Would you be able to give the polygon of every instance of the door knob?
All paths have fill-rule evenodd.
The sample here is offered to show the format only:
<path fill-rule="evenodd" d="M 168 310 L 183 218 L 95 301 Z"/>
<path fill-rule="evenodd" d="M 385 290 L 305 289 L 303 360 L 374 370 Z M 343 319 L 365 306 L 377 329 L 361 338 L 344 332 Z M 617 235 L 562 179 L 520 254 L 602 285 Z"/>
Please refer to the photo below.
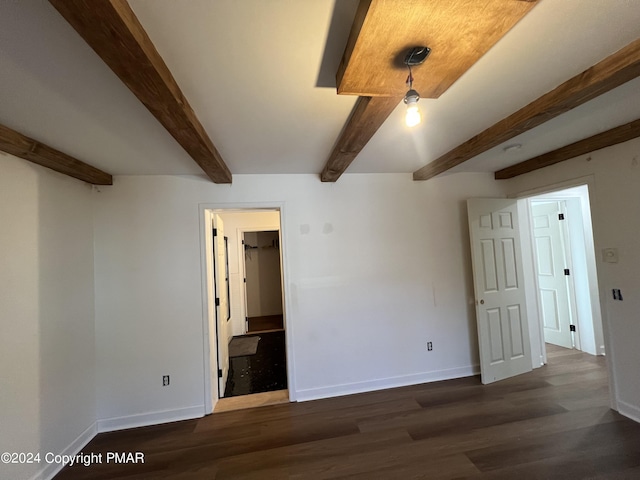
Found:
<path fill-rule="evenodd" d="M 484 305 L 483 304 L 485 303 L 483 299 L 481 299 L 480 302 L 480 304 Z"/>

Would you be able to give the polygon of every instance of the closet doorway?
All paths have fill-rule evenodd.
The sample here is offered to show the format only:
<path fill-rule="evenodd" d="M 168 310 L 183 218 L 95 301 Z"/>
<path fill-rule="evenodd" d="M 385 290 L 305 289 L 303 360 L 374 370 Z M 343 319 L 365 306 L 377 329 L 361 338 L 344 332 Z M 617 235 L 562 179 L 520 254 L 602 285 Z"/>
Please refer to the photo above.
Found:
<path fill-rule="evenodd" d="M 244 232 L 242 243 L 244 251 L 244 276 L 246 316 L 246 324 L 245 333 L 257 333 L 284 330 L 282 298 L 279 237 L 279 231 L 255 231 L 253 232 Z"/>

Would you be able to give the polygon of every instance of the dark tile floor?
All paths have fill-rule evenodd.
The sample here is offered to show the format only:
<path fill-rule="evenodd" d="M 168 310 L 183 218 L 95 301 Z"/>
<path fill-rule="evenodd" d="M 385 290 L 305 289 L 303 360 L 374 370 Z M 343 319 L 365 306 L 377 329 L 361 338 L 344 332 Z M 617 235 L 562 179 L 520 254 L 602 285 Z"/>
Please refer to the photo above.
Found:
<path fill-rule="evenodd" d="M 243 395 L 286 389 L 287 385 L 285 344 L 285 331 L 280 331 L 263 333 L 245 336 L 259 336 L 260 340 L 257 349 L 256 354 L 239 357 L 230 358 L 229 374 L 225 390 L 225 398 Z"/>

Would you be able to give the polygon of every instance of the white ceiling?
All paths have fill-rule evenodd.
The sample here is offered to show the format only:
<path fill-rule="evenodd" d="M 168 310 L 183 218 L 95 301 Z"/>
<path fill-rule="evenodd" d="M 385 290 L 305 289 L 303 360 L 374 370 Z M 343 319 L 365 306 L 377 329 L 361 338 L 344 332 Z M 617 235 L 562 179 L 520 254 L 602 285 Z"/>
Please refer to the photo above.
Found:
<path fill-rule="evenodd" d="M 233 173 L 320 173 L 355 102 L 355 97 L 336 95 L 334 78 L 358 0 L 131 0 L 132 7 Z M 113 174 L 198 174 L 202 171 L 55 10 L 45 0 L 0 1 L 0 122 Z M 412 172 L 638 38 L 640 34 L 640 11 L 637 0 L 538 0 L 538 5 L 440 98 L 422 100 L 423 124 L 409 131 L 403 124 L 403 105 L 399 105 L 347 171 L 362 173 Z M 458 167 L 454 171 L 492 171 L 616 126 L 640 118 L 640 81 L 636 80 L 506 143 L 522 143 L 522 149 L 506 154 L 501 145 Z M 414 70 L 418 92 L 420 76 L 428 75 L 428 62 Z"/>

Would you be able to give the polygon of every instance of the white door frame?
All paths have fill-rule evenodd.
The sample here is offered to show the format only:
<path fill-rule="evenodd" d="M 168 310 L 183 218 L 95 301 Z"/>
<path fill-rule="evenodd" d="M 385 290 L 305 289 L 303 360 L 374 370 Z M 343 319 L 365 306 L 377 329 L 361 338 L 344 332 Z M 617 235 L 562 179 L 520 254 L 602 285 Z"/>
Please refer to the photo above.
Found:
<path fill-rule="evenodd" d="M 289 276 L 289 264 L 286 245 L 286 207 L 284 202 L 260 203 L 207 203 L 199 205 L 201 256 L 201 264 L 203 335 L 204 408 L 204 415 L 212 413 L 218 398 L 218 391 L 217 381 L 211 382 L 211 373 L 217 371 L 216 355 L 212 355 L 212 350 L 217 342 L 215 330 L 210 327 L 211 321 L 215 322 L 215 305 L 212 305 L 213 300 L 210 295 L 212 275 L 211 267 L 212 245 L 212 213 L 230 213 L 268 211 L 280 211 L 280 219 L 279 233 L 280 241 L 282 290 L 283 298 L 283 317 L 286 327 L 285 344 L 287 368 L 287 381 L 290 402 L 296 401 L 294 350 L 293 342 L 294 330 L 288 314 L 291 310 L 289 289 L 287 280 Z"/>
<path fill-rule="evenodd" d="M 607 359 L 607 367 L 609 378 L 610 407 L 618 412 L 618 383 L 614 366 L 616 365 L 615 352 L 609 335 L 610 327 L 610 320 L 605 310 L 600 307 L 606 303 L 606 292 L 599 288 L 597 296 L 592 295 L 592 310 L 600 314 L 602 322 L 603 337 Z M 594 175 L 590 175 L 518 192 L 509 196 L 526 202 L 529 197 L 545 194 L 549 194 L 574 187 L 587 185 L 591 211 L 597 197 L 595 179 Z M 592 230 L 594 241 L 593 248 L 595 254 L 595 246 L 597 242 L 593 230 L 591 217 L 582 221 L 588 222 L 588 228 Z M 537 319 L 539 317 L 539 307 L 536 294 L 533 292 L 534 303 L 531 307 L 536 310 Z M 520 238 L 531 240 L 530 231 Z M 593 274 L 599 283 L 599 277 L 596 264 L 596 270 Z M 529 229 L 527 222 L 521 222 L 521 226 L 527 224 L 527 229 Z M 527 262 L 531 269 L 534 264 Z M 532 336 L 532 349 L 535 341 Z M 533 270 L 529 270 L 530 274 L 534 275 Z M 539 344 L 542 337 L 537 339 Z M 529 254 L 533 253 L 529 248 Z M 529 267 L 525 266 L 525 271 Z M 546 363 L 546 353 L 544 359 Z"/>

